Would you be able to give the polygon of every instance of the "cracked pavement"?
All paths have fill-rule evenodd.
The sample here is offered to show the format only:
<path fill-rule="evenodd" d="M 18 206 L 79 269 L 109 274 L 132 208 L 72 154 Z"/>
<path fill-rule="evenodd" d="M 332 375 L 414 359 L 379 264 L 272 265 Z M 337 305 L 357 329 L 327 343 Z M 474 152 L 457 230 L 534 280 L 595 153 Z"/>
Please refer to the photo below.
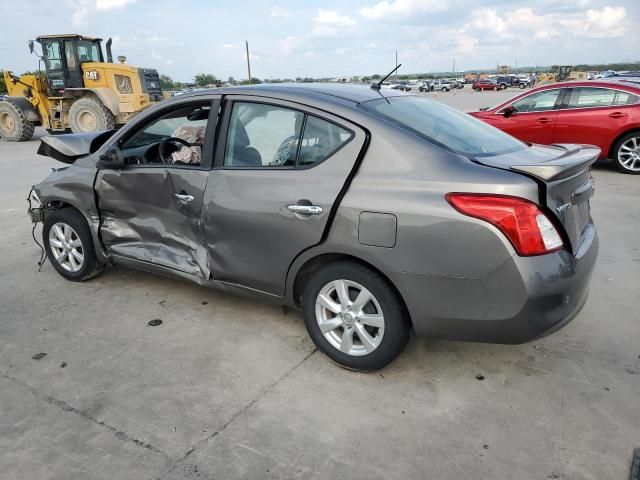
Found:
<path fill-rule="evenodd" d="M 403 356 L 381 372 L 360 375 L 337 367 L 316 350 L 306 334 L 300 313 L 211 291 L 196 285 L 121 268 L 110 268 L 99 278 L 80 284 L 65 281 L 46 263 L 38 273 L 39 249 L 33 244 L 25 199 L 30 185 L 61 163 L 35 155 L 37 140 L 20 144 L 0 142 L 0 476 L 4 480 L 250 479 L 265 478 L 337 479 L 490 478 L 602 480 L 628 478 L 634 449 L 640 447 L 640 345 L 639 298 L 640 274 L 640 177 L 618 174 L 607 164 L 595 167 L 596 193 L 592 203 L 602 245 L 586 308 L 571 324 L 548 338 L 520 346 L 470 344 L 412 339 Z M 437 98 L 465 109 L 498 102 L 511 92 L 463 93 L 437 94 Z M 146 323 L 157 318 L 164 322 L 153 328 Z M 40 352 L 48 354 L 37 361 L 31 357 Z"/>

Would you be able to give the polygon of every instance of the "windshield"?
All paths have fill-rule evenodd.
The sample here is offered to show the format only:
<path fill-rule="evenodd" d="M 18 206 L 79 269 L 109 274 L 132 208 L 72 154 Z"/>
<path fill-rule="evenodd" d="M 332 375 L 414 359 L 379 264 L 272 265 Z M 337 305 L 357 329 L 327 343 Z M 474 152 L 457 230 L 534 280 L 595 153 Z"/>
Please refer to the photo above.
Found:
<path fill-rule="evenodd" d="M 491 156 L 526 149 L 526 144 L 491 126 L 467 114 L 447 106 L 439 102 L 422 97 L 414 96 L 382 98 L 361 103 L 361 108 L 380 117 L 405 130 L 418 135 L 428 141 L 453 152 L 469 156 Z"/>

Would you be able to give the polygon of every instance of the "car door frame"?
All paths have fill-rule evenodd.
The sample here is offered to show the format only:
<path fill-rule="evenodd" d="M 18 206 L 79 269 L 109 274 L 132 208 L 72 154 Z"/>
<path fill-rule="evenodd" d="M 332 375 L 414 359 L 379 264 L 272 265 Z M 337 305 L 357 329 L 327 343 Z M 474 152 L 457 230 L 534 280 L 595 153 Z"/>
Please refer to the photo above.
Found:
<path fill-rule="evenodd" d="M 543 115 L 548 112 L 554 113 L 554 118 L 549 122 L 555 130 L 555 126 L 556 118 L 567 95 L 567 87 L 563 85 L 552 88 L 549 88 L 532 92 L 518 96 L 507 103 L 502 105 L 493 112 L 494 115 L 498 115 L 504 118 L 505 122 L 509 119 L 504 117 L 504 110 L 509 107 L 512 107 L 514 103 L 518 102 L 532 95 L 538 94 L 555 90 L 561 90 L 554 104 L 550 109 L 525 112 L 520 112 L 518 111 L 509 118 L 516 118 L 523 115 Z M 550 135 L 551 140 L 553 140 L 553 130 Z"/>
<path fill-rule="evenodd" d="M 219 170 L 254 171 L 258 170 L 299 171 L 312 169 L 317 167 L 335 155 L 350 143 L 356 141 L 361 145 L 350 171 L 345 177 L 340 189 L 336 196 L 330 209 L 327 213 L 327 219 L 320 237 L 317 242 L 296 253 L 287 266 L 287 270 L 283 279 L 281 292 L 275 293 L 233 280 L 224 278 L 216 278 L 216 272 L 212 266 L 211 272 L 213 281 L 219 288 L 236 292 L 248 292 L 252 295 L 257 294 L 266 298 L 279 299 L 286 297 L 290 268 L 303 253 L 324 243 L 330 230 L 338 208 L 368 148 L 370 141 L 370 132 L 359 123 L 313 105 L 283 98 L 239 92 L 223 95 L 216 134 L 215 152 L 212 172 Z M 341 127 L 352 132 L 352 138 L 343 144 L 328 157 L 317 163 L 307 166 L 285 166 L 281 167 L 251 166 L 224 166 L 224 159 L 233 105 L 239 102 L 246 102 L 271 105 L 296 110 L 308 115 L 316 117 Z M 207 242 L 210 248 L 211 242 L 216 241 L 207 234 Z M 216 221 L 205 216 L 205 221 Z M 304 124 L 300 134 L 304 136 Z"/>
<path fill-rule="evenodd" d="M 201 155 L 201 162 L 199 166 L 179 165 L 168 166 L 164 164 L 150 165 L 129 165 L 124 168 L 130 171 L 156 169 L 166 171 L 171 177 L 171 170 L 204 172 L 207 178 L 213 164 L 216 135 L 220 119 L 220 107 L 223 95 L 217 94 L 201 95 L 187 96 L 156 107 L 142 113 L 140 120 L 127 125 L 119 131 L 98 151 L 97 155 L 105 152 L 114 147 L 120 149 L 120 144 L 133 132 L 144 128 L 171 110 L 178 109 L 190 104 L 209 104 L 211 108 L 205 132 L 205 138 Z M 107 247 L 103 237 L 103 225 L 105 218 L 100 208 L 98 185 L 100 178 L 100 170 L 97 170 L 94 185 L 94 191 L 99 222 L 97 233 L 101 246 L 107 257 L 114 262 L 144 270 L 159 273 L 169 273 L 201 283 L 209 279 L 208 262 L 206 255 L 206 241 L 204 237 L 204 228 L 202 224 L 202 204 L 198 221 L 202 227 L 202 245 L 204 252 L 204 257 L 197 263 L 201 265 L 202 275 L 199 275 L 157 263 L 152 263 L 139 258 L 125 256 L 114 253 Z M 204 201 L 204 192 L 206 188 L 206 179 L 201 200 Z"/>
<path fill-rule="evenodd" d="M 618 93 L 622 93 L 639 97 L 640 95 L 637 93 L 619 88 L 615 85 L 608 86 L 596 85 L 567 85 L 562 104 L 559 109 L 559 117 L 564 112 L 574 113 L 575 112 L 579 113 L 583 111 L 594 111 L 606 109 L 625 111 L 640 106 L 640 99 L 636 103 L 616 105 L 615 104 L 607 105 L 579 106 L 573 107 L 569 106 L 569 102 L 574 89 L 580 89 L 585 88 L 594 89 L 611 90 L 615 92 L 614 101 Z M 608 158 L 611 149 L 616 138 L 625 132 L 629 130 L 628 124 L 616 127 L 615 132 L 610 135 L 610 141 L 601 144 L 601 158 Z M 559 141 L 557 143 L 568 143 Z M 554 130 L 554 138 L 556 133 Z"/>

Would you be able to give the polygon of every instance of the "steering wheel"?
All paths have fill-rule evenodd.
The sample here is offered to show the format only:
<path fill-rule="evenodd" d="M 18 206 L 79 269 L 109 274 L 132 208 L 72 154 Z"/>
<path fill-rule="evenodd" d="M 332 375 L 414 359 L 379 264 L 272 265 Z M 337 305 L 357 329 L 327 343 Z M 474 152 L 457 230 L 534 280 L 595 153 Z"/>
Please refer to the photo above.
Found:
<path fill-rule="evenodd" d="M 167 155 L 167 145 L 169 144 L 180 145 L 185 147 L 190 148 L 192 145 L 186 141 L 180 138 L 176 137 L 166 137 L 159 145 L 159 156 L 161 160 L 165 164 L 171 163 L 170 159 Z M 179 149 L 175 151 L 179 151 Z"/>

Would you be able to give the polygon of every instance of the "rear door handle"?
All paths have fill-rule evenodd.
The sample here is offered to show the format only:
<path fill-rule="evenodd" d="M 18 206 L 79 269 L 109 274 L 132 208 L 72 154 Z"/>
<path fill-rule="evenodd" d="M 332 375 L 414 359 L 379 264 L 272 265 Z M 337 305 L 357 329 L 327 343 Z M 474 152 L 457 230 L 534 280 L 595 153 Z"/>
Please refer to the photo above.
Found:
<path fill-rule="evenodd" d="M 537 122 L 540 123 L 544 124 L 552 122 L 552 120 L 548 118 L 545 117 L 537 119 Z"/>
<path fill-rule="evenodd" d="M 620 112 L 614 112 L 610 114 L 609 113 L 609 117 L 614 118 L 619 118 L 626 117 L 627 115 L 626 113 Z"/>
<path fill-rule="evenodd" d="M 186 205 L 191 203 L 194 201 L 194 197 L 191 195 L 184 193 L 175 193 L 174 195 L 177 200 L 181 203 Z"/>
<path fill-rule="evenodd" d="M 293 204 L 286 207 L 291 211 L 298 214 L 309 215 L 318 215 L 323 213 L 323 209 L 321 206 L 309 205 L 305 205 Z"/>

